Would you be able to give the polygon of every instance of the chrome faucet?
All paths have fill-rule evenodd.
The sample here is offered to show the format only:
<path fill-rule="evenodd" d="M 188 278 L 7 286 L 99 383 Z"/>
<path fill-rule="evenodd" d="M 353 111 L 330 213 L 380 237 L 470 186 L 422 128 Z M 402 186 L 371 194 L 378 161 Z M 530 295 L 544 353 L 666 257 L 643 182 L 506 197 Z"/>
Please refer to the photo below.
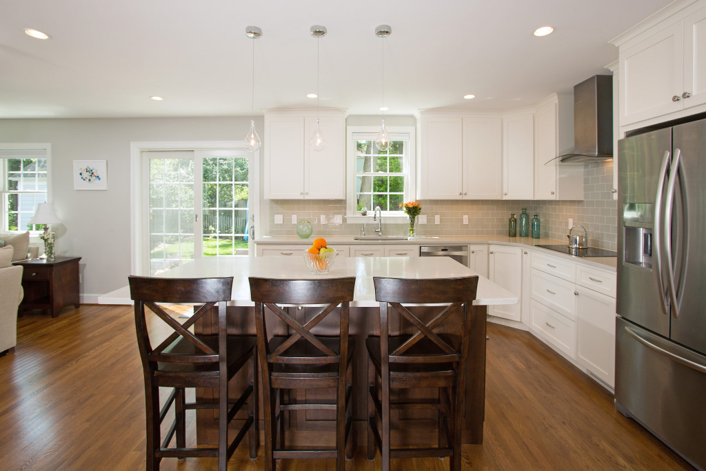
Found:
<path fill-rule="evenodd" d="M 374 210 L 374 221 L 378 221 L 378 229 L 375 230 L 381 238 L 383 236 L 382 227 L 382 219 L 381 208 L 377 205 Z"/>

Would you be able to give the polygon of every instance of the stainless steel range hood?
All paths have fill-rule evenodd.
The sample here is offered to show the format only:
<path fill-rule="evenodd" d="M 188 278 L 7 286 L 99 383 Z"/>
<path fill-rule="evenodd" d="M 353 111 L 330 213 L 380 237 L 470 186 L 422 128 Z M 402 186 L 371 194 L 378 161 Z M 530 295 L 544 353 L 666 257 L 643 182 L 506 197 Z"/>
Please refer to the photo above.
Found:
<path fill-rule="evenodd" d="M 612 76 L 606 75 L 596 75 L 574 87 L 574 148 L 573 152 L 561 155 L 549 161 L 544 165 L 557 164 L 581 164 L 613 160 L 613 93 Z"/>

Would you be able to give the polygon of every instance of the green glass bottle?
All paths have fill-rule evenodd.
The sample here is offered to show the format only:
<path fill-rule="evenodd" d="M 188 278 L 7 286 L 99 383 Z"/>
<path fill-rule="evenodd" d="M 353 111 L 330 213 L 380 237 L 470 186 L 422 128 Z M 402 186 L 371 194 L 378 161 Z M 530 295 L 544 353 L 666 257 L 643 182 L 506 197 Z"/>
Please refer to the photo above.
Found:
<path fill-rule="evenodd" d="M 540 220 L 538 216 L 539 215 L 534 215 L 534 216 L 531 222 L 531 237 L 534 239 L 538 239 L 541 237 L 540 224 Z"/>
<path fill-rule="evenodd" d="M 517 235 L 517 220 L 514 213 L 512 213 L 510 218 L 509 221 L 509 229 L 508 236 L 511 237 L 516 237 Z"/>
<path fill-rule="evenodd" d="M 522 208 L 522 212 L 519 217 L 519 237 L 530 237 L 530 225 L 529 216 L 526 211 L 526 208 Z"/>

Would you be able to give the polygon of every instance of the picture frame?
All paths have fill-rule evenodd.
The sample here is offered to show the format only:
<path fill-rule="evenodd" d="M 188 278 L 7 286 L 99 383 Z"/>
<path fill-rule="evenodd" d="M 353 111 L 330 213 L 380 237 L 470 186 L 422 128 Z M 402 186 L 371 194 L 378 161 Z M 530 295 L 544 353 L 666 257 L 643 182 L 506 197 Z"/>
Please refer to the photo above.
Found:
<path fill-rule="evenodd" d="M 85 191 L 100 191 L 108 189 L 108 183 L 107 160 L 73 160 L 73 170 L 74 190 Z"/>

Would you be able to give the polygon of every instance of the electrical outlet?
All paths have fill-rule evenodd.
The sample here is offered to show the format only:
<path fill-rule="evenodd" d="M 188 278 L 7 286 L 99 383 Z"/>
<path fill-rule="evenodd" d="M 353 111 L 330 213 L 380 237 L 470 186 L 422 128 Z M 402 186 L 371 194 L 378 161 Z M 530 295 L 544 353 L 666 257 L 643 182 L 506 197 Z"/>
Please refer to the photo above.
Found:
<path fill-rule="evenodd" d="M 440 224 L 440 215 L 435 215 L 435 224 Z"/>
<path fill-rule="evenodd" d="M 321 220 L 321 224 L 323 225 L 327 224 L 327 219 L 326 215 L 321 215 L 320 220 Z"/>
<path fill-rule="evenodd" d="M 334 224 L 341 224 L 343 223 L 342 219 L 342 215 L 334 215 Z"/>
<path fill-rule="evenodd" d="M 291 218 L 291 223 L 293 224 L 297 224 L 298 220 L 297 222 L 297 215 L 292 215 Z"/>
<path fill-rule="evenodd" d="M 468 219 L 468 215 L 463 215 L 463 224 L 466 225 L 469 223 Z"/>
<path fill-rule="evenodd" d="M 274 223 L 277 224 L 283 224 L 283 215 L 279 215 L 277 213 L 274 217 Z"/>
<path fill-rule="evenodd" d="M 427 215 L 421 215 L 419 216 L 418 217 L 418 224 L 427 224 Z"/>
<path fill-rule="evenodd" d="M 573 218 L 569 218 L 568 221 L 568 227 L 569 229 L 573 228 L 574 224 L 573 223 Z"/>

